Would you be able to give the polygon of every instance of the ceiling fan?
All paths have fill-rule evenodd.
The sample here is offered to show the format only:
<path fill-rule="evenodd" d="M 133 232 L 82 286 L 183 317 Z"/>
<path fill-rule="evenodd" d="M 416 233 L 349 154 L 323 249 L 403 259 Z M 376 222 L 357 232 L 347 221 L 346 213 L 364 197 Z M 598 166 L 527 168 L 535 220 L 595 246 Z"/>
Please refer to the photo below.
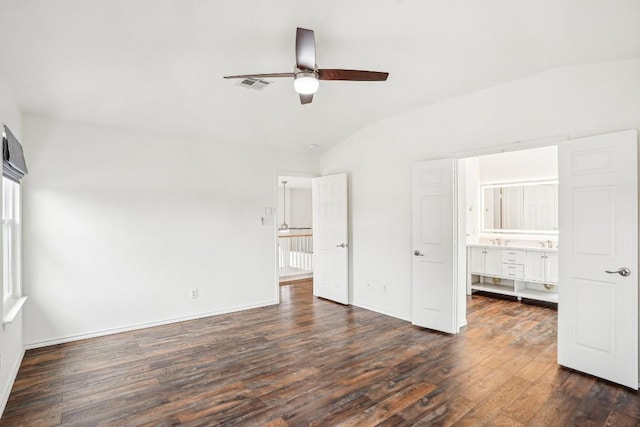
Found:
<path fill-rule="evenodd" d="M 313 95 L 318 89 L 320 80 L 366 81 L 385 81 L 390 73 L 384 72 L 338 69 L 319 69 L 316 64 L 315 45 L 315 36 L 312 30 L 301 28 L 297 28 L 296 37 L 296 46 L 295 50 L 296 58 L 296 67 L 294 72 L 285 73 L 250 74 L 240 75 L 224 76 L 225 79 L 248 78 L 260 79 L 265 78 L 294 77 L 294 88 L 300 97 L 301 104 L 308 104 L 312 102 Z"/>

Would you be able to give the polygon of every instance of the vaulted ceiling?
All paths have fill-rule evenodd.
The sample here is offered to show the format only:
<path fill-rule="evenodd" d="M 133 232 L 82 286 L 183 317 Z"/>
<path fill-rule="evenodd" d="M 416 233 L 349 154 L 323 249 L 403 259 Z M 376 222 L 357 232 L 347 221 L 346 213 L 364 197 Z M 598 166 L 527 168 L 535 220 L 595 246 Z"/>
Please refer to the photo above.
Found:
<path fill-rule="evenodd" d="M 0 74 L 4 75 L 23 111 L 71 120 L 154 132 L 204 137 L 215 141 L 305 150 L 309 144 L 317 144 L 317 152 L 322 152 L 374 121 L 443 100 L 562 66 L 640 57 L 640 0 L 369 0 L 341 1 L 275 0 L 269 1 L 201 0 L 0 0 Z M 312 104 L 301 106 L 290 79 L 275 79 L 261 91 L 247 89 L 221 77 L 228 74 L 289 72 L 293 70 L 295 29 L 299 26 L 315 30 L 318 63 L 321 68 L 345 68 L 390 71 L 387 83 L 322 82 Z"/>

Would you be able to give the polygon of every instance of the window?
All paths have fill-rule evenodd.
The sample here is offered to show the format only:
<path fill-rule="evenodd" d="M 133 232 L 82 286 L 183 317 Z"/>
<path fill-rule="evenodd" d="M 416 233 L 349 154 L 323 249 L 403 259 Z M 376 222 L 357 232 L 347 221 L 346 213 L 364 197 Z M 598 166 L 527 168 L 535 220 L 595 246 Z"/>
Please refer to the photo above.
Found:
<path fill-rule="evenodd" d="M 2 206 L 3 232 L 3 302 L 6 307 L 9 304 L 15 299 L 20 298 L 20 275 L 21 271 L 20 258 L 20 241 L 21 237 L 20 222 L 20 184 L 3 177 Z"/>

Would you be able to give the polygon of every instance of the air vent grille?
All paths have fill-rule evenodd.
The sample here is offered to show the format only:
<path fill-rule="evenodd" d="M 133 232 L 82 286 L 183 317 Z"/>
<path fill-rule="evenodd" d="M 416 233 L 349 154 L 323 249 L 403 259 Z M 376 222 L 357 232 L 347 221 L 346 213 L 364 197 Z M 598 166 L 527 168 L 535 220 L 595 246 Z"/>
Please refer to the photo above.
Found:
<path fill-rule="evenodd" d="M 265 80 L 259 79 L 250 78 L 246 78 L 239 81 L 238 85 L 248 89 L 261 90 L 271 83 L 271 82 Z"/>

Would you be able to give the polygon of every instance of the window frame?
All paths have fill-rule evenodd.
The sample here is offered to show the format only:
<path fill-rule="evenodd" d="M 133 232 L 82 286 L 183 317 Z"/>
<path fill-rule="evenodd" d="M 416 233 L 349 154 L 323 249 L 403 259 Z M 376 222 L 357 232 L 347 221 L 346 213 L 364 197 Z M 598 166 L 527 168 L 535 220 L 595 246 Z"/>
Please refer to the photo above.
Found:
<path fill-rule="evenodd" d="M 5 313 L 9 312 L 14 305 L 21 299 L 21 185 L 3 176 L 2 181 L 2 224 L 3 222 L 2 234 L 2 303 Z"/>

